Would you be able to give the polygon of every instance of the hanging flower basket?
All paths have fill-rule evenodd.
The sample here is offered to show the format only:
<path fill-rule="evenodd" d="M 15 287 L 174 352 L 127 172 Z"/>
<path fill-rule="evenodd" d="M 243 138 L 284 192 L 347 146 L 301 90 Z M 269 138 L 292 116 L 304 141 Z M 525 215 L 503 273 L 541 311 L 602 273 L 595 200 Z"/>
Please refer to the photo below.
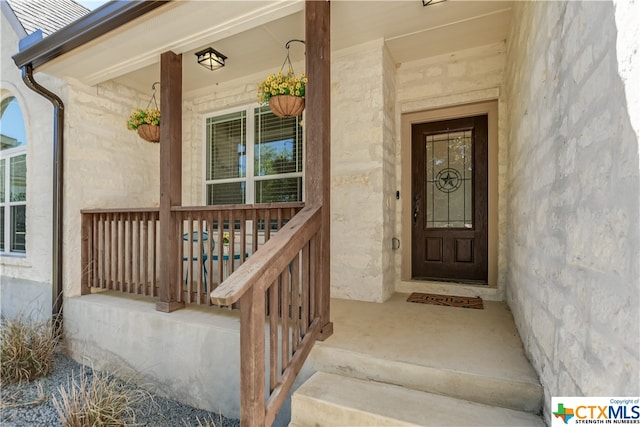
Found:
<path fill-rule="evenodd" d="M 286 44 L 287 56 L 279 73 L 270 75 L 258 85 L 258 101 L 263 105 L 268 104 L 271 110 L 276 116 L 284 118 L 291 118 L 299 116 L 305 108 L 305 101 L 306 85 L 308 80 L 304 73 L 296 77 L 289 55 L 290 42 L 300 42 L 304 44 L 303 40 L 291 40 Z M 288 71 L 285 75 L 283 71 L 288 64 Z"/>
<path fill-rule="evenodd" d="M 147 141 L 156 143 L 160 141 L 160 122 L 161 116 L 155 96 L 156 90 L 156 86 L 160 82 L 156 82 L 152 86 L 153 93 L 151 98 L 145 109 L 135 109 L 131 114 L 127 122 L 127 128 L 130 130 L 135 130 L 141 138 Z M 156 108 L 151 107 L 152 102 Z"/>
<path fill-rule="evenodd" d="M 270 108 L 275 115 L 279 117 L 286 118 L 296 117 L 301 114 L 305 107 L 305 99 L 298 96 L 290 95 L 278 95 L 269 97 L 269 104 Z"/>
<path fill-rule="evenodd" d="M 143 124 L 136 129 L 139 136 L 143 139 L 149 142 L 158 143 L 160 139 L 160 126 L 154 125 Z"/>

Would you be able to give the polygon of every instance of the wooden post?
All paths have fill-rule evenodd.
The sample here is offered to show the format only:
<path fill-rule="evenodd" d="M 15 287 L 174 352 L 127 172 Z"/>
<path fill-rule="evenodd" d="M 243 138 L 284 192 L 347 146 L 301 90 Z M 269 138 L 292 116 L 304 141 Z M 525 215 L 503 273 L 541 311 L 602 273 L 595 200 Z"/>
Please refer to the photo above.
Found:
<path fill-rule="evenodd" d="M 160 228 L 159 243 L 160 269 L 159 300 L 156 304 L 156 311 L 170 312 L 184 307 L 184 302 L 180 301 L 179 295 L 181 283 L 177 282 L 178 278 L 178 253 L 182 238 L 178 234 L 176 215 L 171 212 L 171 206 L 181 206 L 182 124 L 182 56 L 169 51 L 161 54 L 161 72 L 160 87 L 161 91 L 160 158 L 160 205 L 159 214 Z"/>
<path fill-rule="evenodd" d="M 241 425 L 249 427 L 256 426 L 264 426 L 265 417 L 265 294 L 258 286 L 252 286 L 240 300 L 240 354 L 241 370 L 240 385 L 241 389 L 240 416 Z"/>
<path fill-rule="evenodd" d="M 320 236 L 320 250 L 318 261 L 321 265 L 318 280 L 319 290 L 318 307 L 322 328 L 319 339 L 324 340 L 333 333 L 333 325 L 330 320 L 330 174 L 331 135 L 330 104 L 330 1 L 305 0 L 306 71 L 309 80 L 306 92 L 306 115 L 305 119 L 306 137 L 305 190 L 307 206 L 322 206 L 322 222 Z"/>

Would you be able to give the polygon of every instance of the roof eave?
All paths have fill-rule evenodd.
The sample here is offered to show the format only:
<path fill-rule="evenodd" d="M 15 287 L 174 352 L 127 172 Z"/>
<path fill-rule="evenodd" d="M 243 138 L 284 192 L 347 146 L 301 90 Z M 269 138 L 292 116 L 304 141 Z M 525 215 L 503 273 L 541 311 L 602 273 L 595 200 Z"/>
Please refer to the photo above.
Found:
<path fill-rule="evenodd" d="M 22 68 L 29 63 L 35 69 L 58 57 L 95 39 L 155 9 L 171 2 L 172 0 L 144 0 L 142 1 L 112 1 L 106 4 L 38 42 L 19 52 L 12 57 L 18 68 Z"/>

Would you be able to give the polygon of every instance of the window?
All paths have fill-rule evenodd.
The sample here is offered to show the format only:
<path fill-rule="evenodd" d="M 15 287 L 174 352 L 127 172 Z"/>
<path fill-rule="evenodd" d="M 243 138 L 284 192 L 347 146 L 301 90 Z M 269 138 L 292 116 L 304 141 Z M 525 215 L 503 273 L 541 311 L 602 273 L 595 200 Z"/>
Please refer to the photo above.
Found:
<path fill-rule="evenodd" d="M 26 144 L 25 128 L 22 113 L 15 97 L 7 97 L 1 101 L 0 106 L 0 253 L 25 253 L 26 247 Z"/>
<path fill-rule="evenodd" d="M 222 204 L 245 204 L 301 201 L 303 197 L 303 138 L 299 118 L 280 118 L 274 115 L 268 107 L 247 107 L 246 109 L 206 118 L 206 173 L 205 177 L 206 203 L 211 205 Z"/>

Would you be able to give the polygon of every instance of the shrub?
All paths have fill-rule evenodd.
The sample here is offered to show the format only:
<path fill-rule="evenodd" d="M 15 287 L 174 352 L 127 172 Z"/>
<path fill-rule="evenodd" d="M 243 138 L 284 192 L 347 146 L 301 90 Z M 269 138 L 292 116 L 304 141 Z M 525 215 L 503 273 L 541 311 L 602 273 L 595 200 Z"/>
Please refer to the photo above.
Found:
<path fill-rule="evenodd" d="M 4 318 L 0 322 L 0 382 L 14 383 L 24 381 L 30 381 L 48 375 L 53 368 L 54 354 L 59 338 L 55 331 L 51 321 L 30 321 L 24 316 L 20 316 L 14 320 Z"/>
<path fill-rule="evenodd" d="M 135 423 L 135 406 L 146 398 L 145 392 L 136 389 L 108 374 L 95 371 L 90 375 L 83 368 L 77 376 L 72 375 L 68 382 L 67 387 L 59 387 L 59 397 L 54 395 L 52 402 L 57 411 L 61 424 L 65 427 L 80 427 L 89 426 L 96 427 L 129 425 Z"/>

